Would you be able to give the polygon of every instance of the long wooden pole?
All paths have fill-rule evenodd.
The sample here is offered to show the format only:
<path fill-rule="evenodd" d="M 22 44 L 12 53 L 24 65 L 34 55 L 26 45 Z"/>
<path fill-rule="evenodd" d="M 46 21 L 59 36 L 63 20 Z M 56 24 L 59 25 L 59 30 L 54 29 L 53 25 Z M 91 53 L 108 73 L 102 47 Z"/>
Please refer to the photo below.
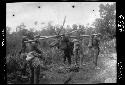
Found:
<path fill-rule="evenodd" d="M 43 40 L 51 38 L 54 38 L 58 36 L 59 35 L 55 35 L 53 36 L 41 36 L 37 39 Z M 98 34 L 93 34 L 91 35 L 80 35 L 80 37 L 89 37 L 93 35 L 100 35 Z M 29 41 L 25 41 L 25 43 L 34 42 L 36 41 L 34 40 L 27 40 Z M 70 36 L 70 38 L 78 38 L 75 36 Z M 60 35 L 61 37 L 63 34 Z"/>

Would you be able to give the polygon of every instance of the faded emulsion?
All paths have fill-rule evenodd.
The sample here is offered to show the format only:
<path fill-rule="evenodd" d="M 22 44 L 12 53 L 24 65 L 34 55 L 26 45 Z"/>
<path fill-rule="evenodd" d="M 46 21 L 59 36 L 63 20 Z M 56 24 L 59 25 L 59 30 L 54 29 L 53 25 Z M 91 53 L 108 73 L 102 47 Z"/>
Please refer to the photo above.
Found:
<path fill-rule="evenodd" d="M 116 24 L 115 26 L 116 18 L 115 20 L 116 12 L 116 2 L 95 2 L 97 3 L 89 2 L 31 2 L 25 2 L 21 3 L 19 2 L 17 3 L 7 3 L 6 16 L 6 53 L 7 75 L 7 84 L 90 84 L 113 83 L 117 83 L 117 62 L 116 39 Z M 121 79 L 122 75 L 121 71 L 123 68 L 118 61 L 118 65 L 120 68 L 120 73 L 118 77 Z M 86 1 L 100 1 L 98 0 L 83 0 Z M 2 46 L 5 43 L 3 38 Z M 123 22 L 119 22 L 120 23 L 124 24 Z M 69 0 L 62 0 L 67 1 Z"/>

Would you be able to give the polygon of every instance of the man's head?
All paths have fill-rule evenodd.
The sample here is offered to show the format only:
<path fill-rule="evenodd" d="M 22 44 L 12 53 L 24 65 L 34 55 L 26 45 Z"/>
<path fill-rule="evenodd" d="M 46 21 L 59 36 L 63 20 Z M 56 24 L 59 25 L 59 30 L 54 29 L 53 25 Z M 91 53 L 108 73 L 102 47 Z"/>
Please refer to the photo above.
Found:
<path fill-rule="evenodd" d="M 100 38 L 102 36 L 100 35 L 102 34 L 99 33 L 91 35 L 92 38 Z"/>
<path fill-rule="evenodd" d="M 102 36 L 99 32 L 98 34 L 93 37 L 97 39 L 99 40 L 103 37 Z"/>
<path fill-rule="evenodd" d="M 103 38 L 102 37 L 101 33 L 99 33 L 98 36 L 99 39 Z"/>

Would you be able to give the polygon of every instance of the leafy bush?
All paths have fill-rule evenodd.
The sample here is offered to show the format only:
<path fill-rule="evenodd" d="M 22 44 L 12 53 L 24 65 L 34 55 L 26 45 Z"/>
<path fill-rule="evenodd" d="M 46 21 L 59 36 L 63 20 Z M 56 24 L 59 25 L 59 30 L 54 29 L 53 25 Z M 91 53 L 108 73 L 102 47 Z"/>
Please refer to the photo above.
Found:
<path fill-rule="evenodd" d="M 108 4 L 105 5 L 101 4 L 100 7 L 100 11 L 99 9 L 100 14 L 100 18 L 97 18 L 95 22 L 93 24 L 95 27 L 97 32 L 101 33 L 103 35 L 102 40 L 113 39 L 116 35 L 116 3 L 110 5 Z"/>

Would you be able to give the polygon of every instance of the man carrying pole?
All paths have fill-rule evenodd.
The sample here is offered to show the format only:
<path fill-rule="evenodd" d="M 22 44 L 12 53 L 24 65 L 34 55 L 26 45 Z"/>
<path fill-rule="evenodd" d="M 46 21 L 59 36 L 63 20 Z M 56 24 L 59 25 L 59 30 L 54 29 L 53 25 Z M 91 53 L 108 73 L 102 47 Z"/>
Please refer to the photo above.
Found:
<path fill-rule="evenodd" d="M 23 41 L 26 43 L 30 43 L 30 47 L 31 47 L 30 51 L 27 55 L 26 61 L 27 60 L 28 61 L 31 72 L 31 79 L 30 77 L 31 84 L 38 84 L 39 82 L 40 68 L 41 62 L 42 64 L 44 63 L 40 61 L 42 60 L 40 59 L 43 59 L 42 51 L 40 50 L 39 45 L 40 44 L 39 40 L 35 37 L 34 36 L 34 40 Z"/>
<path fill-rule="evenodd" d="M 43 54 L 41 50 L 38 48 L 40 43 L 38 40 L 35 40 L 35 42 L 32 42 L 31 47 L 31 52 L 33 52 L 33 54 L 31 54 L 35 57 L 31 60 L 30 61 L 30 65 L 32 77 L 31 75 L 31 83 L 38 84 L 39 82 L 40 69 L 41 59 L 43 59 L 43 55 L 41 54 Z"/>
<path fill-rule="evenodd" d="M 98 35 L 92 35 L 91 38 L 91 43 L 90 41 L 91 45 L 88 47 L 92 50 L 93 58 L 94 58 L 93 62 L 97 67 L 97 63 L 100 50 L 99 47 L 99 40 L 100 42 L 99 37 Z"/>
<path fill-rule="evenodd" d="M 69 38 L 67 34 L 63 34 L 65 35 L 62 35 L 62 38 L 60 42 L 61 42 L 60 45 L 61 43 L 61 47 L 59 47 L 63 50 L 64 54 L 63 59 L 63 63 L 65 64 L 67 58 L 68 60 L 69 65 L 71 65 L 71 49 L 69 48 L 71 48 L 69 44 L 70 44 L 70 42 Z M 58 34 L 56 35 L 59 35 L 61 31 L 62 30 L 66 20 L 66 15 L 64 18 L 63 25 L 62 25 L 60 30 Z"/>
<path fill-rule="evenodd" d="M 65 65 L 66 59 L 68 59 L 69 66 L 70 64 L 71 66 L 71 53 L 72 51 L 71 50 L 69 37 L 65 35 L 62 37 L 61 44 L 61 48 L 64 52 L 64 57 L 63 55 L 64 60 L 63 61 Z"/>

